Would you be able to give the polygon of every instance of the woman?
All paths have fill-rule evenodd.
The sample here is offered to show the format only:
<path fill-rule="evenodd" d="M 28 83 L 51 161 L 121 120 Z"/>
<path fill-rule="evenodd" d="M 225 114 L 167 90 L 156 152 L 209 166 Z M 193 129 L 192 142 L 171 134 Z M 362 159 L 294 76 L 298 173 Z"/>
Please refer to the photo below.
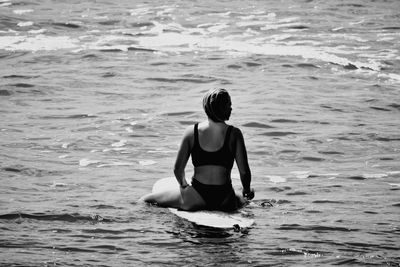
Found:
<path fill-rule="evenodd" d="M 215 89 L 206 93 L 203 99 L 203 106 L 208 118 L 208 120 L 187 128 L 184 134 L 178 153 L 175 164 L 174 171 L 175 176 L 180 186 L 180 190 L 153 193 L 143 197 L 144 201 L 157 204 L 161 206 L 173 207 L 185 210 L 197 210 L 202 209 L 231 211 L 236 209 L 245 203 L 245 198 L 250 199 L 254 198 L 254 191 L 250 188 L 251 178 L 251 173 L 248 162 L 246 149 L 242 133 L 239 129 L 224 123 L 229 119 L 232 110 L 231 103 L 231 99 L 228 93 L 225 89 Z M 244 198 L 236 195 L 233 189 L 231 181 L 231 171 L 234 159 L 238 167 L 243 188 L 242 194 Z M 192 178 L 192 185 L 188 184 L 185 178 L 185 168 L 190 155 L 194 166 L 194 174 Z"/>

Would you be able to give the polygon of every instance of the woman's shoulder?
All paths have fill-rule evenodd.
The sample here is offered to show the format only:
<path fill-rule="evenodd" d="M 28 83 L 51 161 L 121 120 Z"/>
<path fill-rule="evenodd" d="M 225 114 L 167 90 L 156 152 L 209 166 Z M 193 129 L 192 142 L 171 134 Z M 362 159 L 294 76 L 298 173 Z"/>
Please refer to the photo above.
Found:
<path fill-rule="evenodd" d="M 193 136 L 194 134 L 194 125 L 191 125 L 186 127 L 184 132 L 184 136 Z"/>
<path fill-rule="evenodd" d="M 191 126 L 187 126 L 185 130 L 184 131 L 183 138 L 182 142 L 188 144 L 190 147 L 193 146 L 194 140 L 194 129 L 193 125 Z"/>
<path fill-rule="evenodd" d="M 241 129 L 232 125 L 227 126 L 231 128 L 230 133 L 230 139 L 234 141 L 238 139 L 242 139 L 243 137 L 242 131 L 240 130 Z"/>
<path fill-rule="evenodd" d="M 229 128 L 230 126 L 232 134 L 235 135 L 242 135 L 242 133 L 240 129 L 240 128 L 237 127 L 233 125 L 228 125 Z"/>

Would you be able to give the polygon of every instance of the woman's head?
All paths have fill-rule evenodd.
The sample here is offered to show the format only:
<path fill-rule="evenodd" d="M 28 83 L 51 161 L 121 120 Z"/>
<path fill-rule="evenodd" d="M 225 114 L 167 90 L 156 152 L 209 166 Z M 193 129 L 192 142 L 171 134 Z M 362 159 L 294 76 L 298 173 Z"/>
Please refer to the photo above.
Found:
<path fill-rule="evenodd" d="M 203 107 L 207 115 L 212 121 L 217 122 L 223 122 L 229 119 L 232 110 L 231 105 L 231 99 L 228 92 L 224 89 L 212 89 L 205 94 L 203 100 Z"/>

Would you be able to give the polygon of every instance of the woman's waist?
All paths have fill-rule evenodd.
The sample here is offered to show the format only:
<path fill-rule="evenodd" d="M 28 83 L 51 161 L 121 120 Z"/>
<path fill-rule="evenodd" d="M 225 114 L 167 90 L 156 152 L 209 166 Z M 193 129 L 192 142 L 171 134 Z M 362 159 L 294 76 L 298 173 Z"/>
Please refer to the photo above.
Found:
<path fill-rule="evenodd" d="M 203 166 L 199 167 L 195 167 L 194 170 L 194 174 L 192 178 L 193 179 L 203 184 L 214 185 L 220 185 L 231 184 L 231 170 L 226 170 L 228 169 L 218 166 Z"/>

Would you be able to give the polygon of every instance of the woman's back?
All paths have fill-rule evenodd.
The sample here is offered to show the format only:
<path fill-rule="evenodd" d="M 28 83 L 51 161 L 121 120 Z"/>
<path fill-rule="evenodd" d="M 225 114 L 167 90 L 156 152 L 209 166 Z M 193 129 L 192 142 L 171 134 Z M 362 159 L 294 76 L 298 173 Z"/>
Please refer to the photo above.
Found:
<path fill-rule="evenodd" d="M 226 134 L 229 126 L 225 124 L 218 125 L 216 124 L 211 124 L 207 121 L 206 121 L 199 124 L 198 125 L 199 143 L 201 148 L 206 151 L 213 152 L 218 150 L 222 148 L 224 144 L 226 138 Z"/>
<path fill-rule="evenodd" d="M 234 154 L 229 144 L 229 140 L 231 137 L 232 127 L 225 124 L 215 124 L 207 122 L 204 122 L 194 126 L 193 131 L 193 140 L 191 152 L 193 164 L 195 168 L 194 179 L 202 183 L 207 184 L 217 185 L 230 183 L 231 181 L 230 175 L 233 164 Z"/>

